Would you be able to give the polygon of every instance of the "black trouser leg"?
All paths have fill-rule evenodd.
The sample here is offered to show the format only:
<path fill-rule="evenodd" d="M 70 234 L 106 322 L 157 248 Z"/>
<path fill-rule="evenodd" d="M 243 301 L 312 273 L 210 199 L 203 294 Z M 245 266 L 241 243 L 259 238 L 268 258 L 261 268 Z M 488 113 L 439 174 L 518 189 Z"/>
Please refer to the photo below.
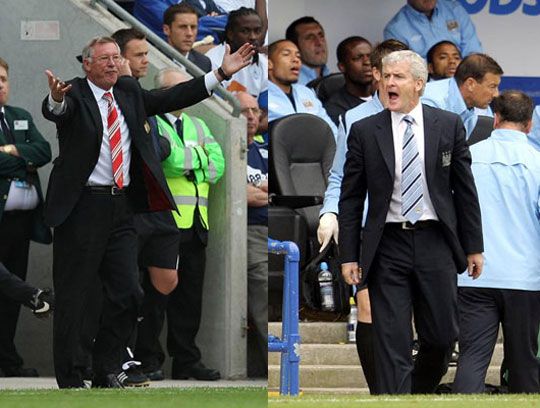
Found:
<path fill-rule="evenodd" d="M 362 369 L 368 385 L 371 394 L 376 394 L 375 379 L 375 362 L 373 340 L 373 335 L 372 324 L 358 321 L 356 329 L 356 346 Z"/>
<path fill-rule="evenodd" d="M 456 374 L 452 389 L 453 393 L 482 393 L 485 389 L 485 379 L 496 342 L 499 328 L 501 306 L 495 289 L 467 287 L 458 287 L 459 333 L 459 341 L 460 351 Z"/>
<path fill-rule="evenodd" d="M 26 298 L 29 291 L 23 282 L 16 283 L 14 279 L 18 278 L 22 281 L 26 279 L 28 260 L 29 243 L 32 223 L 32 211 L 11 211 L 3 213 L 0 223 L 0 260 L 11 274 L 16 278 L 11 280 L 9 276 L 5 276 L 10 282 L 15 295 L 20 299 Z M 10 296 L 0 294 L 0 367 L 18 367 L 23 365 L 23 360 L 15 348 L 14 340 L 20 309 L 20 302 L 15 300 Z"/>
<path fill-rule="evenodd" d="M 184 242 L 180 243 L 178 276 L 179 282 L 175 290 L 170 294 L 167 307 L 168 329 L 167 345 L 169 354 L 173 359 L 173 371 L 188 367 L 200 361 L 201 353 L 195 342 L 195 338 L 198 332 L 201 319 L 203 286 L 206 258 L 205 245 L 195 236 L 190 242 Z"/>

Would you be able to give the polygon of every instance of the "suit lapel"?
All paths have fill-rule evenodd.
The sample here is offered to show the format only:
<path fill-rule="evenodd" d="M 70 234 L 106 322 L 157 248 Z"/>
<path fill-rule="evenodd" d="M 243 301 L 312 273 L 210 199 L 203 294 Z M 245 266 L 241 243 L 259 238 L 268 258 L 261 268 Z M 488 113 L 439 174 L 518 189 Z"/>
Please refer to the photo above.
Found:
<path fill-rule="evenodd" d="M 441 130 L 438 121 L 437 116 L 430 112 L 426 106 L 423 106 L 424 134 L 424 157 L 427 183 L 429 188 L 432 183 L 436 168 L 438 153 L 438 148 L 441 134 Z"/>
<path fill-rule="evenodd" d="M 118 105 L 125 120 L 131 135 L 132 139 L 134 134 L 131 130 L 136 122 L 135 114 L 132 108 L 130 109 L 129 99 L 126 93 L 122 90 L 115 87 L 113 90 L 114 97 Z"/>
<path fill-rule="evenodd" d="M 100 145 L 102 141 L 103 131 L 103 126 L 101 116 L 98 105 L 95 99 L 94 95 L 87 82 L 86 78 L 81 79 L 81 95 L 84 102 L 90 113 L 90 115 L 98 132 L 98 139 Z"/>
<path fill-rule="evenodd" d="M 393 137 L 392 128 L 392 124 L 391 120 L 390 111 L 385 110 L 381 121 L 377 124 L 377 128 L 375 134 L 375 138 L 378 144 L 391 177 L 392 181 L 394 179 L 395 169 L 395 158 Z"/>

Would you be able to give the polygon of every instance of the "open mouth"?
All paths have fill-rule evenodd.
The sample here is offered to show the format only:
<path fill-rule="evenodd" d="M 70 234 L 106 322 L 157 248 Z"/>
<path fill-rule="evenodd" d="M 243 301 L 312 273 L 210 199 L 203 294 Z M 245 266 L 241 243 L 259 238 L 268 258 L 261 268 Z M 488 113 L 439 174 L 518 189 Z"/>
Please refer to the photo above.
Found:
<path fill-rule="evenodd" d="M 397 101 L 399 98 L 399 94 L 395 92 L 391 91 L 389 91 L 388 94 L 388 100 L 391 102 Z"/>
<path fill-rule="evenodd" d="M 299 75 L 299 68 L 295 67 L 293 68 L 291 68 L 291 73 L 293 73 L 295 75 Z"/>

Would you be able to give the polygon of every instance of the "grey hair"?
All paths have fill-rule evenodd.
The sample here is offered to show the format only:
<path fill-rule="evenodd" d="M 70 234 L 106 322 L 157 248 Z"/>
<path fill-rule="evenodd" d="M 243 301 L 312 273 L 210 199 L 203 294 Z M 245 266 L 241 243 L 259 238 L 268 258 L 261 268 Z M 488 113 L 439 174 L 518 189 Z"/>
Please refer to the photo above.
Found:
<path fill-rule="evenodd" d="M 155 88 L 159 89 L 164 88 L 164 81 L 163 81 L 165 74 L 172 72 L 181 73 L 184 77 L 189 78 L 188 74 L 183 70 L 177 67 L 167 67 L 158 71 L 154 78 L 154 84 Z"/>
<path fill-rule="evenodd" d="M 404 50 L 400 51 L 395 51 L 385 56 L 382 60 L 383 67 L 389 65 L 402 62 L 408 62 L 410 65 L 410 71 L 412 75 L 415 80 L 419 79 L 423 81 L 423 85 L 420 91 L 420 95 L 422 95 L 424 91 L 427 81 L 428 75 L 428 71 L 426 61 L 418 54 L 413 51 L 409 50 Z"/>
<path fill-rule="evenodd" d="M 121 54 L 120 48 L 116 42 L 112 37 L 103 36 L 99 36 L 91 39 L 83 49 L 81 54 L 83 62 L 86 58 L 87 59 L 91 60 L 93 56 L 94 52 L 94 48 L 96 44 L 101 44 L 114 43 L 118 49 L 118 53 Z"/>

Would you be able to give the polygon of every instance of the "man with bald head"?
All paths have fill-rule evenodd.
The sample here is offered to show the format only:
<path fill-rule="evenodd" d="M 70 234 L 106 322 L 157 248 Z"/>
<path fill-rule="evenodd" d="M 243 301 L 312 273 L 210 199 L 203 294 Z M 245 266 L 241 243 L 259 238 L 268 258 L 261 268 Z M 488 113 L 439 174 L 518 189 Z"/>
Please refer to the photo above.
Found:
<path fill-rule="evenodd" d="M 257 136 L 257 132 L 261 111 L 255 98 L 244 91 L 234 94 L 241 104 L 241 111 L 247 121 L 248 156 L 247 179 L 248 227 L 248 317 L 251 323 L 250 327 L 254 326 L 257 343 L 257 355 L 256 361 L 265 362 L 259 365 L 267 371 L 267 350 L 268 332 L 267 328 L 268 304 L 268 260 L 267 249 L 268 227 L 268 148 L 261 136 Z"/>

